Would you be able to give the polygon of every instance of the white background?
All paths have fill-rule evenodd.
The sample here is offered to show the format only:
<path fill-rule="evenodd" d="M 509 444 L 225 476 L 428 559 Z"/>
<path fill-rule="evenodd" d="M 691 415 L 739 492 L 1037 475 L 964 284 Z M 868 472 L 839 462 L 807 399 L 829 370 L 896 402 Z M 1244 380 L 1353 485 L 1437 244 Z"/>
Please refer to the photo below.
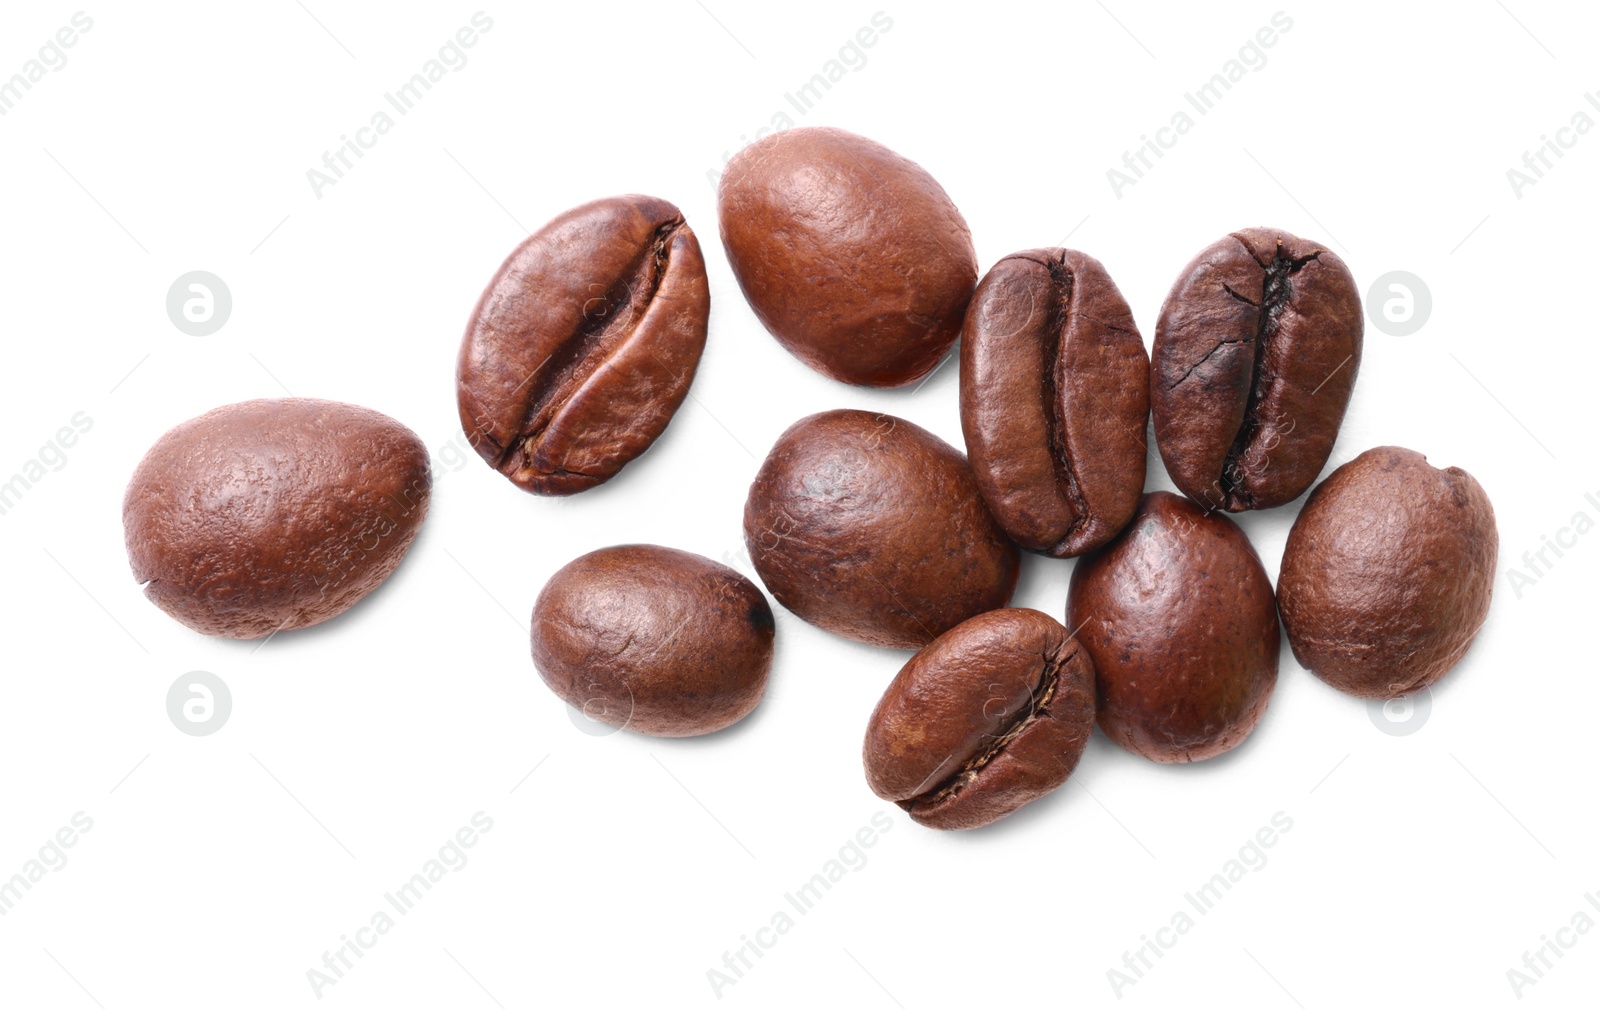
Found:
<path fill-rule="evenodd" d="M 1582 511 L 1600 520 L 1593 437 L 1595 188 L 1600 129 L 1583 136 L 1520 198 L 1505 174 L 1599 93 L 1593 8 L 1510 0 L 1417 11 L 1396 3 L 1284 5 L 1293 29 L 1135 185 L 1116 195 L 1106 176 L 1281 9 L 1276 5 L 986 4 L 947 15 L 873 3 L 500 5 L 469 56 L 319 199 L 305 176 L 480 9 L 471 4 L 253 3 L 86 8 L 94 27 L 0 119 L 0 313 L 4 335 L 0 481 L 20 472 L 79 410 L 94 426 L 0 521 L 5 601 L 0 878 L 18 871 L 79 810 L 94 820 L 68 856 L 0 919 L 0 1003 L 22 1006 L 316 1005 L 307 974 L 480 809 L 495 825 L 452 873 L 319 1000 L 328 1005 L 958 1005 L 1508 1005 L 1519 1000 L 1506 974 L 1600 891 L 1592 787 L 1598 685 L 1591 634 L 1600 535 L 1585 534 L 1518 596 L 1509 573 Z M 1428 722 L 1400 737 L 1283 655 L 1278 689 L 1258 731 L 1234 754 L 1197 766 L 1156 766 L 1095 737 L 1069 785 L 997 826 L 958 835 L 922 830 L 866 789 L 858 755 L 867 715 L 906 655 L 842 641 L 779 611 L 777 658 L 765 702 L 739 727 L 696 741 L 582 733 L 537 677 L 527 653 L 527 615 L 544 579 L 578 553 L 620 541 L 659 542 L 743 565 L 740 512 L 760 455 L 800 415 L 845 405 L 886 410 L 960 443 L 953 363 L 917 391 L 861 391 L 812 374 L 765 334 L 739 295 L 716 236 L 711 170 L 777 112 L 870 135 L 930 169 L 970 221 L 981 268 L 1018 249 L 1067 243 L 1104 261 L 1149 339 L 1164 292 L 1193 253 L 1233 228 L 1270 224 L 1333 245 L 1366 288 L 1391 269 L 1416 273 L 1432 291 L 1433 315 L 1415 335 L 1390 337 L 1369 323 L 1357 391 L 1329 468 L 1376 444 L 1402 444 L 1474 473 L 1497 506 L 1502 559 L 1491 616 L 1467 659 L 1432 692 Z M 257 643 L 204 639 L 143 600 L 125 563 L 119 500 L 139 456 L 168 427 L 219 404 L 287 392 L 373 406 L 412 426 L 436 452 L 433 512 L 400 572 L 334 623 Z M 568 500 L 527 496 L 463 450 L 451 380 L 459 337 L 481 287 L 521 237 L 570 205 L 624 191 L 671 198 L 701 235 L 714 299 L 709 343 L 689 400 L 656 446 L 607 486 Z M 1280 810 L 1294 823 L 1250 874 L 1130 988 L 1107 976 Z M 216 735 L 192 739 L 167 720 L 167 687 L 199 668 L 231 686 L 233 715 Z M 234 312 L 214 336 L 179 333 L 163 307 L 172 280 L 199 268 L 226 280 Z M 1521 996 L 1528 1005 L 1575 1005 L 1600 984 L 1600 934 L 1562 933 L 1576 944 Z M 78 7 L 33 2 L 0 12 L 0 78 L 18 72 Z M 808 915 L 783 901 L 880 812 L 893 825 Z M 784 101 L 882 9 L 893 25 L 804 117 Z M 707 972 L 784 909 L 796 923 L 718 999 Z M 1072 562 L 1028 557 L 1015 602 L 1061 616 Z M 1274 575 L 1297 504 L 1239 518 Z M 1157 459 L 1148 486 L 1171 487 Z"/>

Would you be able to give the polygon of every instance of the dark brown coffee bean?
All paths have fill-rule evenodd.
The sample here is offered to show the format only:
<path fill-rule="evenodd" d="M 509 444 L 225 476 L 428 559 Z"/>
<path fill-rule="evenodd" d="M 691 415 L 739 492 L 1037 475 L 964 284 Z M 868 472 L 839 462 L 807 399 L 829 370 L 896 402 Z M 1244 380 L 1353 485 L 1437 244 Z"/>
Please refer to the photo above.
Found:
<path fill-rule="evenodd" d="M 1163 491 L 1145 495 L 1131 523 L 1102 551 L 1079 560 L 1071 578 L 1067 620 L 1093 661 L 1098 681 L 1099 725 L 1109 738 L 1124 748 L 1159 762 L 1196 761 L 1221 754 L 1242 742 L 1263 714 L 1276 681 L 1280 638 L 1272 587 L 1256 552 L 1240 528 L 1224 516 Z"/>
<path fill-rule="evenodd" d="M 415 434 L 392 418 L 363 407 L 315 399 L 264 399 L 226 405 L 178 425 L 160 438 L 140 462 L 127 487 L 123 505 L 124 535 L 133 573 L 148 598 L 174 619 L 203 634 L 252 639 L 321 623 L 353 606 L 391 575 L 403 559 L 429 508 L 431 477 L 427 451 Z"/>
<path fill-rule="evenodd" d="M 1149 360 L 1127 303 L 1101 264 L 1083 253 L 1057 248 L 1018 252 L 999 261 L 980 282 L 967 312 L 962 338 L 960 387 L 962 424 L 971 464 L 988 505 L 1012 539 L 1026 549 L 1059 557 L 1074 556 L 1103 544 L 1127 523 L 1138 503 L 1145 479 Z"/>
<path fill-rule="evenodd" d="M 860 386 L 899 386 L 930 373 L 956 340 L 977 275 L 977 261 L 967 225 L 945 192 L 922 167 L 867 138 L 829 127 L 804 127 L 781 131 L 753 143 L 731 159 L 720 179 L 718 198 L 720 232 L 729 263 L 750 305 L 769 331 L 793 354 L 824 375 Z"/>
<path fill-rule="evenodd" d="M 755 709 L 766 688 L 774 647 L 774 617 L 762 592 L 738 572 L 693 553 L 652 545 L 627 545 L 600 549 L 575 559 L 550 578 L 537 599 L 532 618 L 532 656 L 543 679 L 556 695 L 594 720 L 656 736 L 695 736 L 717 731 L 738 721 Z"/>
<path fill-rule="evenodd" d="M 1252 227 L 1219 240 L 1191 260 L 1167 297 L 1158 320 L 1152 353 L 1151 394 L 1156 441 L 1169 474 L 1182 492 L 1206 507 L 1233 511 L 1275 507 L 1293 500 L 1311 486 L 1330 455 L 1356 379 L 1362 350 L 1363 306 L 1354 279 L 1337 254 L 1284 232 Z"/>
<path fill-rule="evenodd" d="M 1436 469 L 1419 453 L 1395 446 L 1370 449 L 1334 471 L 1311 495 L 1289 533 L 1279 577 L 1278 600 L 1291 648 L 1301 664 L 1338 690 L 1363 698 L 1393 699 L 1434 684 L 1464 656 L 1489 611 L 1499 540 L 1493 506 L 1473 476 L 1458 468 Z"/>
<path fill-rule="evenodd" d="M 903 419 L 856 410 L 837 410 L 804 417 L 782 434 L 763 463 L 749 493 L 743 517 L 749 555 L 763 582 L 781 604 L 816 626 L 873 645 L 917 649 L 970 616 L 1005 605 L 1014 590 L 1019 571 L 1019 554 L 985 506 L 964 455 L 929 432 Z"/>
<path fill-rule="evenodd" d="M 867 783 L 878 796 L 897 803 L 922 825 L 943 829 L 963 829 L 986 825 L 1057 788 L 1069 778 L 1091 734 L 1095 716 L 1094 670 L 1087 654 L 1057 621 L 1032 609 L 998 609 L 974 617 L 954 627 L 916 653 L 898 673 L 871 717 L 863 749 Z"/>
<path fill-rule="evenodd" d="M 709 309 L 707 278 L 697 239 L 675 205 L 652 197 L 632 195 L 594 201 L 558 216 L 514 249 L 483 293 L 462 339 L 457 374 L 459 417 L 470 442 L 485 460 L 522 489 L 544 495 L 574 494 L 609 480 L 656 440 L 686 396 L 705 343 Z"/>

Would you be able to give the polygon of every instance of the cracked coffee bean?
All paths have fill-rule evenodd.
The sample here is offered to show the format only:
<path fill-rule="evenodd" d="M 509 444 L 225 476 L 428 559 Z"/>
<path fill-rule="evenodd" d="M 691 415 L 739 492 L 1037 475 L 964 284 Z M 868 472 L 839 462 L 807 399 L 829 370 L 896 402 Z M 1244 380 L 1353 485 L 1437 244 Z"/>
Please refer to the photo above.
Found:
<path fill-rule="evenodd" d="M 930 373 L 956 340 L 977 276 L 977 262 L 968 226 L 946 193 L 924 169 L 876 142 L 839 129 L 804 127 L 780 131 L 747 146 L 729 162 L 721 177 L 718 194 L 720 232 L 730 265 L 754 313 L 786 349 L 821 374 L 852 384 L 883 387 L 909 384 Z"/>
<path fill-rule="evenodd" d="M 656 441 L 687 394 L 705 343 L 709 310 L 707 278 L 697 239 L 676 206 L 654 197 L 631 195 L 593 201 L 558 216 L 512 251 L 482 295 L 466 330 L 457 363 L 458 411 L 469 442 L 486 461 L 522 489 L 541 495 L 571 495 L 609 480 Z"/>
<path fill-rule="evenodd" d="M 870 719 L 863 752 L 867 781 L 876 795 L 899 804 L 918 824 L 941 829 L 964 829 L 987 825 L 1061 786 L 1072 773 L 1089 739 L 1095 719 L 1094 669 L 1087 654 L 1059 622 L 1033 609 L 1001 609 L 977 615 L 948 631 L 914 655 L 894 679 Z"/>
<path fill-rule="evenodd" d="M 1149 407 L 1149 360 L 1127 303 L 1101 264 L 1083 253 L 1058 248 L 1025 251 L 1003 258 L 983 277 L 968 309 L 962 337 L 960 387 L 962 425 L 971 463 L 986 502 L 1011 538 L 1023 548 L 1057 557 L 1075 556 L 1105 543 L 1130 520 L 1143 489 L 1147 454 L 1145 436 Z"/>
<path fill-rule="evenodd" d="M 1193 761 L 1216 756 L 1241 743 L 1262 716 L 1276 682 L 1280 637 L 1272 585 L 1245 533 L 1230 519 L 1168 492 L 1146 494 L 1131 523 L 1104 550 L 1078 560 L 1070 585 L 1067 618 L 1093 662 L 1098 682 L 1098 724 L 1111 741 L 1159 763 Z"/>
<path fill-rule="evenodd" d="M 975 478 L 961 453 L 926 430 L 896 417 L 856 410 L 837 410 L 808 416 L 784 431 L 763 463 L 748 493 L 743 526 L 749 555 L 762 581 L 780 603 L 817 627 L 871 644 L 915 650 L 970 616 L 1006 605 L 1016 587 L 1020 556 L 982 500 Z"/>
<path fill-rule="evenodd" d="M 160 438 L 139 463 L 126 489 L 123 505 L 125 539 L 133 573 L 149 599 L 175 619 L 202 634 L 248 639 L 315 625 L 342 613 L 378 587 L 400 564 L 427 513 L 432 487 L 427 449 L 410 429 L 377 411 L 324 399 L 258 399 L 224 406 L 178 425 Z"/>
<path fill-rule="evenodd" d="M 1284 232 L 1252 227 L 1211 244 L 1190 262 L 1166 298 L 1155 330 L 1150 379 L 1155 435 L 1166 468 L 1179 489 L 1199 504 L 1232 512 L 1275 507 L 1297 498 L 1315 481 L 1331 452 L 1356 379 L 1362 349 L 1363 305 L 1353 277 L 1337 254 Z"/>
<path fill-rule="evenodd" d="M 1291 648 L 1300 663 L 1335 688 L 1361 698 L 1392 699 L 1434 684 L 1465 655 L 1488 613 L 1497 561 L 1498 535 L 1493 507 L 1478 481 L 1460 468 L 1435 469 L 1421 453 L 1398 447 L 1372 448 L 1334 471 L 1311 495 L 1288 535 L 1279 578 L 1278 601 Z"/>
<path fill-rule="evenodd" d="M 555 694 L 593 720 L 655 736 L 695 736 L 717 731 L 742 719 L 758 705 L 766 687 L 774 648 L 774 619 L 765 597 L 755 585 L 734 570 L 696 554 L 654 545 L 625 545 L 600 549 L 575 559 L 553 575 L 538 596 L 532 616 L 532 656 L 541 677 Z"/>

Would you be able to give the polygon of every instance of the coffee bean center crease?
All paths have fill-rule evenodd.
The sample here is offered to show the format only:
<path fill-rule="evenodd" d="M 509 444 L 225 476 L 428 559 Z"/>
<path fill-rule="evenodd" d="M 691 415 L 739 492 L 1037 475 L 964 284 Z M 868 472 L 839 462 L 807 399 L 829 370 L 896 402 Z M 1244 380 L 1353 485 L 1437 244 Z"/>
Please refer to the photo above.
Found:
<path fill-rule="evenodd" d="M 1077 655 L 1076 647 L 1063 655 L 1060 648 L 1041 654 L 1042 664 L 1039 680 L 1030 693 L 1030 702 L 1019 707 L 989 742 L 946 779 L 927 792 L 899 802 L 903 809 L 914 805 L 934 805 L 975 781 L 980 771 L 1002 753 L 1008 745 L 1039 719 L 1050 717 L 1049 709 L 1058 689 L 1061 669 Z"/>
<path fill-rule="evenodd" d="M 1250 389 L 1243 421 L 1227 456 L 1220 480 L 1220 487 L 1226 499 L 1238 501 L 1249 507 L 1254 506 L 1253 495 L 1243 487 L 1239 475 L 1240 460 L 1245 457 L 1260 428 L 1264 402 L 1272 385 L 1279 377 L 1270 370 L 1268 349 L 1280 329 L 1280 321 L 1289 303 L 1293 288 L 1290 278 L 1322 255 L 1320 250 L 1298 258 L 1286 256 L 1280 240 L 1270 261 L 1261 263 L 1264 271 L 1261 299 L 1258 304 L 1258 327 L 1254 342 L 1254 357 Z M 1255 254 L 1243 239 L 1236 239 L 1254 258 Z"/>
<path fill-rule="evenodd" d="M 562 342 L 528 378 L 529 398 L 518 436 L 503 448 L 495 463 L 496 470 L 535 469 L 566 474 L 570 470 L 537 465 L 538 441 L 569 400 L 595 374 L 608 366 L 613 351 L 627 341 L 652 305 L 667 269 L 673 237 L 686 225 L 680 215 L 657 228 L 652 241 L 642 246 L 636 260 L 607 288 L 583 305 L 583 326 L 573 338 Z"/>

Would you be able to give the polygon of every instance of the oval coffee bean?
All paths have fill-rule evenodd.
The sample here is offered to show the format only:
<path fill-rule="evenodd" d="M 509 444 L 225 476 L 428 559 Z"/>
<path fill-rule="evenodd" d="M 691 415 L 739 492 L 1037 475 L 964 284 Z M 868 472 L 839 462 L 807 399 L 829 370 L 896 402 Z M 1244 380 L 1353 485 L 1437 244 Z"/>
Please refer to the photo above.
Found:
<path fill-rule="evenodd" d="M 697 239 L 676 206 L 654 197 L 631 195 L 593 201 L 557 217 L 516 247 L 481 296 L 462 341 L 457 368 L 458 410 L 465 434 L 480 456 L 522 489 L 544 495 L 571 495 L 607 481 L 654 443 L 686 396 L 705 343 L 709 310 L 707 279 Z"/>
<path fill-rule="evenodd" d="M 720 232 L 728 260 L 751 307 L 769 331 L 793 354 L 824 375 L 857 385 L 896 386 L 916 381 L 934 368 L 956 340 L 977 276 L 977 261 L 967 224 L 945 192 L 925 170 L 876 142 L 839 129 L 804 126 L 778 132 L 747 146 L 729 162 L 721 177 L 718 194 Z"/>
<path fill-rule="evenodd" d="M 919 823 L 944 830 L 983 826 L 1054 790 L 1069 778 L 1092 732 L 1095 715 L 1094 669 L 1087 654 L 1057 621 L 1032 609 L 1002 609 L 980 614 L 951 629 L 915 654 L 896 676 L 871 717 L 863 747 L 868 784 L 877 795 L 900 805 Z"/>
<path fill-rule="evenodd" d="M 1098 681 L 1099 726 L 1111 740 L 1128 750 L 1159 762 L 1196 761 L 1221 754 L 1242 742 L 1261 717 L 1276 683 L 1280 637 L 1272 586 L 1255 551 L 1240 528 L 1220 513 L 1204 511 L 1188 500 L 1163 491 L 1145 495 L 1131 523 L 1103 551 L 1078 560 L 1069 589 L 1068 620 L 1093 661 Z"/>
<path fill-rule="evenodd" d="M 1356 379 L 1362 350 L 1363 306 L 1354 279 L 1337 254 L 1284 232 L 1252 227 L 1220 239 L 1193 259 L 1173 286 L 1160 312 L 1152 351 L 1151 394 L 1156 442 L 1169 473 L 1180 490 L 1200 504 L 1233 512 L 1279 506 L 1293 500 L 1311 486 L 1330 455 Z"/>
<path fill-rule="evenodd" d="M 1278 600 L 1291 648 L 1301 664 L 1338 690 L 1363 698 L 1390 700 L 1432 685 L 1464 656 L 1488 613 L 1497 561 L 1498 535 L 1493 507 L 1479 483 L 1461 468 L 1434 469 L 1420 453 L 1397 447 L 1372 448 L 1334 471 L 1311 495 L 1289 533 L 1280 570 Z"/>
<path fill-rule="evenodd" d="M 773 654 L 774 623 L 771 609 L 759 589 L 736 571 L 693 553 L 652 545 L 627 545 L 600 549 L 575 559 L 552 576 L 537 598 L 532 617 L 532 656 L 542 678 L 556 695 L 594 720 L 656 736 L 695 736 L 723 729 L 750 714 L 764 695 Z"/>
<path fill-rule="evenodd" d="M 899 418 L 855 410 L 837 410 L 804 417 L 782 434 L 763 463 L 749 491 L 744 514 L 745 539 L 752 562 L 765 585 L 780 603 L 817 627 L 875 645 L 917 649 L 970 616 L 1005 605 L 1014 591 L 1019 571 L 1019 554 L 987 509 L 963 454 L 927 431 Z"/>
<path fill-rule="evenodd" d="M 139 463 L 127 487 L 123 504 L 125 539 L 133 573 L 149 599 L 174 619 L 203 634 L 252 639 L 317 624 L 345 611 L 380 585 L 401 563 L 429 508 L 431 477 L 427 449 L 410 429 L 379 412 L 344 403 L 301 398 L 253 400 L 224 406 L 178 425 L 160 438 Z"/>
<path fill-rule="evenodd" d="M 1083 253 L 1057 248 L 1018 252 L 999 261 L 980 282 L 968 309 L 962 336 L 960 385 L 962 426 L 971 463 L 986 501 L 1011 538 L 1026 549 L 1059 557 L 1074 556 L 1105 543 L 1127 523 L 1138 503 L 1145 479 L 1149 360 L 1127 303 L 1101 264 Z"/>

